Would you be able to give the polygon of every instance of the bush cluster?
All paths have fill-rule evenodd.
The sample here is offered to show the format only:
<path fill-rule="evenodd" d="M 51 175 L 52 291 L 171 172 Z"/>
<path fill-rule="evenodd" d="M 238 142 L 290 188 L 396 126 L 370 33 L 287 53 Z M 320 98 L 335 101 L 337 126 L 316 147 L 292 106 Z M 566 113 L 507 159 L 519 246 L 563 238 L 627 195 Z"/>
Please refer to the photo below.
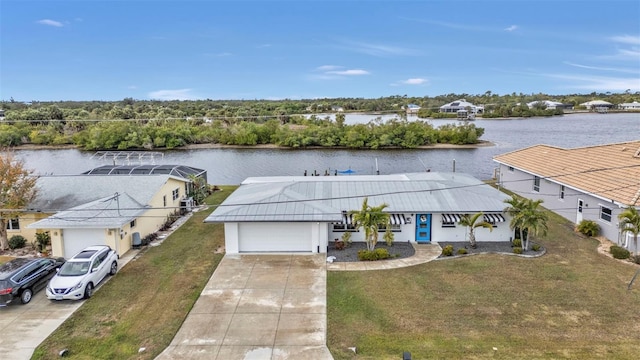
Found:
<path fill-rule="evenodd" d="M 520 247 L 521 249 L 522 245 L 522 240 L 518 238 L 517 238 L 512 241 L 512 247 Z"/>
<path fill-rule="evenodd" d="M 517 254 L 521 254 L 523 253 L 523 249 L 520 247 L 514 247 L 513 249 L 513 253 Z"/>
<path fill-rule="evenodd" d="M 9 248 L 12 249 L 19 249 L 25 247 L 26 243 L 26 239 L 23 236 L 19 235 L 13 235 L 9 240 Z"/>
<path fill-rule="evenodd" d="M 532 250 L 537 252 L 538 251 L 539 251 L 541 247 L 539 244 L 536 244 L 532 245 Z"/>
<path fill-rule="evenodd" d="M 619 259 L 628 259 L 630 256 L 630 252 L 626 249 L 622 247 L 616 245 L 612 245 L 610 249 L 610 252 L 614 258 Z"/>
<path fill-rule="evenodd" d="M 358 257 L 360 261 L 374 261 L 379 260 L 386 259 L 390 257 L 390 255 L 387 249 L 383 248 L 377 248 L 372 251 L 368 250 L 362 250 L 358 251 Z"/>
<path fill-rule="evenodd" d="M 597 223 L 595 221 L 591 220 L 583 220 L 577 225 L 576 230 L 584 235 L 591 237 L 596 236 L 598 235 L 599 231 L 599 227 Z"/>
<path fill-rule="evenodd" d="M 468 253 L 467 249 L 463 248 L 461 248 L 457 250 L 457 254 L 462 255 L 466 254 Z"/>
<path fill-rule="evenodd" d="M 454 249 L 452 245 L 447 245 L 443 247 L 442 251 L 442 255 L 445 256 L 451 256 L 453 255 Z"/>

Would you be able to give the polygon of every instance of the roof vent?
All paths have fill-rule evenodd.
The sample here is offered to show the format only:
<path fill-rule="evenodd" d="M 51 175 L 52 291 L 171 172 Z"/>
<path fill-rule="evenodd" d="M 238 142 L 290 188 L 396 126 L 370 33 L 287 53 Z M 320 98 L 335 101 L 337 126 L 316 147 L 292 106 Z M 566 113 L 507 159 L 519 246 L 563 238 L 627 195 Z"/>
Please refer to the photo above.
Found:
<path fill-rule="evenodd" d="M 638 148 L 634 154 L 634 157 L 639 158 L 640 158 L 640 148 Z"/>

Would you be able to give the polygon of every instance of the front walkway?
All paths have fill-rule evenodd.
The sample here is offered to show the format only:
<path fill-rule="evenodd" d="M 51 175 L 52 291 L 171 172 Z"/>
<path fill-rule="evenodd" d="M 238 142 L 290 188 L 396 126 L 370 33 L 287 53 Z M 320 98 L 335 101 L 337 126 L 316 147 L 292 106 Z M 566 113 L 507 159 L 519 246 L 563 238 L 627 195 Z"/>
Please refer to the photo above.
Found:
<path fill-rule="evenodd" d="M 436 243 L 422 244 L 412 243 L 416 253 L 412 256 L 407 258 L 376 261 L 341 262 L 336 262 L 327 264 L 327 270 L 334 271 L 353 271 L 376 270 L 391 269 L 412 266 L 428 262 L 433 260 L 440 256 L 442 251 L 441 247 Z"/>
<path fill-rule="evenodd" d="M 169 346 L 156 359 L 160 360 L 177 359 L 209 359 L 213 360 L 256 359 L 262 360 L 301 359 L 333 360 L 326 344 L 326 254 L 304 255 L 232 255 L 226 254 L 220 263 L 178 332 Z"/>

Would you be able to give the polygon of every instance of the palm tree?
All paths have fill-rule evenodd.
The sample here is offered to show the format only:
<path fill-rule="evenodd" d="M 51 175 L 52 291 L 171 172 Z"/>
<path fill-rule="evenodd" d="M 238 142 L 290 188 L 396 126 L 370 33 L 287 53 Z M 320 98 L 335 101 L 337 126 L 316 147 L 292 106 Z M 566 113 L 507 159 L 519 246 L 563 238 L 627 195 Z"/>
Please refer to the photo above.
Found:
<path fill-rule="evenodd" d="M 528 250 L 529 246 L 529 240 L 532 233 L 534 236 L 545 235 L 548 229 L 547 224 L 548 217 L 545 211 L 539 207 L 543 200 L 535 200 L 527 199 L 525 202 L 525 206 L 524 211 L 521 216 L 522 226 L 526 231 L 525 238 L 523 242 L 523 250 Z"/>
<path fill-rule="evenodd" d="M 513 230 L 518 230 L 523 246 L 524 244 L 524 238 L 522 222 L 522 216 L 526 201 L 524 198 L 519 197 L 515 195 L 511 195 L 513 196 L 509 199 L 504 200 L 504 202 L 510 205 L 503 210 L 511 217 L 510 228 Z"/>
<path fill-rule="evenodd" d="M 640 215 L 637 209 L 633 207 L 628 207 L 622 212 L 617 216 L 620 221 L 620 225 L 622 234 L 626 234 L 627 232 L 633 234 L 634 240 L 634 245 L 636 256 L 638 255 L 638 248 L 637 244 L 638 236 L 640 233 Z"/>
<path fill-rule="evenodd" d="M 462 215 L 459 224 L 469 227 L 469 240 L 471 248 L 476 248 L 477 247 L 475 236 L 474 229 L 480 227 L 488 228 L 491 232 L 493 229 L 493 225 L 483 219 L 484 213 L 481 212 L 471 215 L 466 214 Z M 477 221 L 482 218 L 482 221 Z"/>
<path fill-rule="evenodd" d="M 354 210 L 349 212 L 353 217 L 353 222 L 357 230 L 363 227 L 365 235 L 365 240 L 368 250 L 373 251 L 377 243 L 378 237 L 378 230 L 380 225 L 385 225 L 389 223 L 389 214 L 382 212 L 384 208 L 388 207 L 388 204 L 384 203 L 378 206 L 368 206 L 368 198 L 365 197 L 361 210 Z"/>

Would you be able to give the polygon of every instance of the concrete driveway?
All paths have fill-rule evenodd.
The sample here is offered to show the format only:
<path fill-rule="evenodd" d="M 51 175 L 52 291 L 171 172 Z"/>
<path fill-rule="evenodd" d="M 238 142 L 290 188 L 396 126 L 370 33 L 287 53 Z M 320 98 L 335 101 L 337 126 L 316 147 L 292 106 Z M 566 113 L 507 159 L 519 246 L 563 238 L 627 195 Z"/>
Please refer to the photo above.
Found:
<path fill-rule="evenodd" d="M 225 255 L 169 347 L 155 359 L 161 360 L 176 359 L 222 359 L 226 360 L 243 359 L 277 360 L 284 359 L 333 359 L 326 345 L 326 260 L 324 254 L 308 255 L 266 255 Z"/>
<path fill-rule="evenodd" d="M 36 347 L 43 341 L 77 309 L 83 304 L 84 300 L 75 301 L 69 300 L 55 302 L 47 299 L 44 288 L 36 293 L 30 303 L 22 305 L 19 300 L 4 307 L 0 307 L 0 350 L 1 358 L 15 360 L 30 359 Z M 131 250 L 117 261 L 120 268 L 138 254 L 139 250 Z M 112 277 L 107 276 L 98 286 L 97 290 Z"/>

